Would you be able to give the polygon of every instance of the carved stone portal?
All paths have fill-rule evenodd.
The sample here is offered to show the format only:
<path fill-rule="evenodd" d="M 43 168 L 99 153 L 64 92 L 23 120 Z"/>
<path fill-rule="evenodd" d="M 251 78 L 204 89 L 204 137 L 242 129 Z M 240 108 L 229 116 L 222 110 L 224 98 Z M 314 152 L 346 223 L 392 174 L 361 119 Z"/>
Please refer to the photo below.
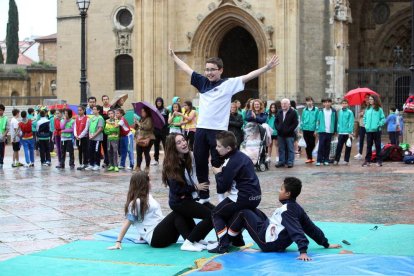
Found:
<path fill-rule="evenodd" d="M 335 13 L 335 17 L 334 15 L 335 20 L 345 22 L 352 23 L 351 8 L 350 10 L 349 1 L 347 0 L 336 0 L 335 5 L 335 9 L 334 7 Z"/>

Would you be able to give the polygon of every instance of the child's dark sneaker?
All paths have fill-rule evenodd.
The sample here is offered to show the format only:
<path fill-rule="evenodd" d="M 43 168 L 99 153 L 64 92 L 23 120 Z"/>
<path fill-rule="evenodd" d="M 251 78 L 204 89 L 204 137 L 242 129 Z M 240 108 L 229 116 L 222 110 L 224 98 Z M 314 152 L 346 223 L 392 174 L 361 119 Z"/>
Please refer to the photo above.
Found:
<path fill-rule="evenodd" d="M 207 251 L 210 253 L 223 254 L 228 252 L 228 248 L 226 247 L 224 247 L 220 245 L 215 248 Z"/>
<path fill-rule="evenodd" d="M 245 246 L 245 242 L 242 235 L 241 234 L 232 238 L 232 245 L 236 247 L 240 247 Z"/>
<path fill-rule="evenodd" d="M 366 161 L 362 164 L 362 167 L 366 167 L 370 166 L 370 163 Z"/>

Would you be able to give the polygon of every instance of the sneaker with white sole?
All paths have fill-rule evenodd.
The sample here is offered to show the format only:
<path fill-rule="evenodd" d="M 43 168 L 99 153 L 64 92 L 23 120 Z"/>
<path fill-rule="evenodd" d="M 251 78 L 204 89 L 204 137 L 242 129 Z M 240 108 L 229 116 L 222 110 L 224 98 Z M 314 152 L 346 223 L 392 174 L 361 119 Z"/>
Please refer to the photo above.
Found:
<path fill-rule="evenodd" d="M 96 171 L 100 170 L 100 166 L 98 165 L 94 165 L 96 166 L 93 166 L 92 170 L 95 171 Z"/>
<path fill-rule="evenodd" d="M 353 159 L 360 160 L 364 157 L 359 153 L 353 157 L 355 158 Z"/>
<path fill-rule="evenodd" d="M 158 166 L 159 164 L 159 162 L 155 160 L 153 160 L 150 165 L 153 166 Z"/>
<path fill-rule="evenodd" d="M 93 169 L 93 166 L 89 165 L 87 167 L 86 166 L 84 170 L 88 170 L 89 171 Z"/>
<path fill-rule="evenodd" d="M 189 240 L 185 240 L 180 249 L 183 251 L 184 251 L 201 252 L 202 250 L 202 249 L 196 246 L 191 242 Z"/>
<path fill-rule="evenodd" d="M 197 242 L 195 242 L 192 244 L 196 247 L 201 249 L 202 250 L 206 250 L 207 249 L 207 245 L 205 245 L 201 243 Z"/>
<path fill-rule="evenodd" d="M 211 250 L 217 247 L 218 246 L 218 242 L 215 242 L 207 245 L 207 250 Z"/>

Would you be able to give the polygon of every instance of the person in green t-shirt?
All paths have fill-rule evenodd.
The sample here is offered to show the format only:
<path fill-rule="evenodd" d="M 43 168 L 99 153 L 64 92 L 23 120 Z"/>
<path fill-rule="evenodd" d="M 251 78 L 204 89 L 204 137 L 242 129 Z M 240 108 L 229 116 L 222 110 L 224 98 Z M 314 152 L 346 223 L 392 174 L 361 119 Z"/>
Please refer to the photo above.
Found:
<path fill-rule="evenodd" d="M 5 142 L 7 135 L 8 131 L 7 124 L 8 121 L 6 116 L 4 116 L 5 106 L 2 104 L 0 104 L 0 169 L 4 168 L 3 167 L 4 156 L 5 150 Z"/>
<path fill-rule="evenodd" d="M 107 113 L 109 117 L 109 118 L 106 122 L 105 126 L 104 131 L 108 138 L 108 152 L 109 166 L 108 171 L 112 171 L 117 172 L 119 171 L 118 166 L 118 148 L 120 128 L 119 127 L 119 122 L 115 117 L 115 111 L 111 109 Z"/>
<path fill-rule="evenodd" d="M 87 170 L 92 170 L 96 171 L 100 169 L 100 164 L 101 154 L 100 150 L 101 148 L 101 144 L 103 140 L 103 133 L 105 122 L 103 118 L 100 114 L 102 111 L 102 106 L 96 105 L 92 107 L 93 116 L 90 118 L 89 133 L 89 166 L 84 169 Z"/>

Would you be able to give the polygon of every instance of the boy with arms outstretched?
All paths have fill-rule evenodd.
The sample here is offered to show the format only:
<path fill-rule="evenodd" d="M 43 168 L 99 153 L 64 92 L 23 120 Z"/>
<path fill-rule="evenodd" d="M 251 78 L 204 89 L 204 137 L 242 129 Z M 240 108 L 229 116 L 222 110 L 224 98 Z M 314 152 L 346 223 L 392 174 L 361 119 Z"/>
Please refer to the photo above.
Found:
<path fill-rule="evenodd" d="M 286 177 L 279 191 L 279 200 L 283 205 L 275 210 L 272 216 L 268 219 L 263 212 L 258 209 L 252 210 L 246 209 L 241 211 L 233 217 L 233 220 L 230 225 L 230 230 L 238 232 L 243 228 L 246 228 L 250 235 L 263 252 L 282 252 L 294 242 L 297 244 L 300 253 L 299 260 L 308 261 L 312 259 L 306 254 L 309 242 L 305 234 L 311 238 L 318 244 L 327 248 L 340 248 L 341 246 L 337 244 L 329 244 L 327 239 L 321 229 L 314 224 L 300 205 L 295 201 L 301 192 L 302 184 L 298 178 L 292 177 Z"/>
<path fill-rule="evenodd" d="M 279 62 L 278 58 L 275 54 L 265 66 L 240 77 L 224 79 L 220 78 L 223 72 L 223 61 L 219 58 L 211 58 L 207 59 L 204 72 L 204 76 L 196 72 L 174 54 L 170 42 L 169 47 L 169 54 L 180 68 L 191 77 L 191 84 L 200 91 L 199 114 L 195 136 L 194 149 L 194 156 L 196 164 L 196 173 L 199 183 L 209 182 L 208 171 L 209 173 L 208 161 L 210 153 L 212 166 L 218 168 L 222 164 L 216 149 L 216 141 L 215 137 L 217 133 L 228 129 L 229 117 L 232 96 L 244 89 L 244 84 L 277 66 Z M 209 190 L 205 191 L 200 191 L 200 203 L 205 203 L 209 202 Z"/>

